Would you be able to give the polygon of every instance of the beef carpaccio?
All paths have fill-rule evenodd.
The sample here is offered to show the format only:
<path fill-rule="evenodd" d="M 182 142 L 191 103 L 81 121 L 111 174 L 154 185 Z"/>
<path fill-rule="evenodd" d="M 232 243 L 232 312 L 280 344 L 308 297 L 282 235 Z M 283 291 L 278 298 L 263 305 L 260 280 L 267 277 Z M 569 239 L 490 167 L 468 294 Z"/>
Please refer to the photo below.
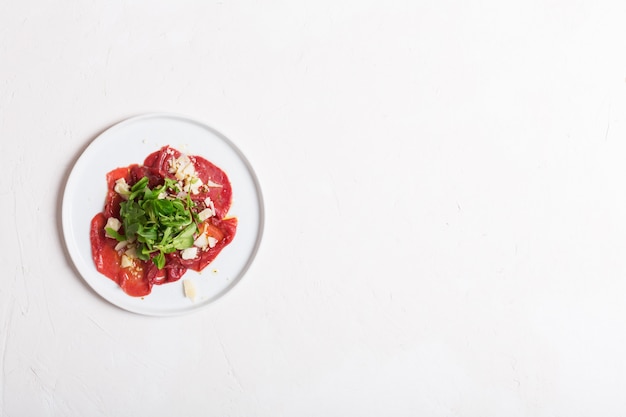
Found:
<path fill-rule="evenodd" d="M 114 169 L 106 175 L 107 192 L 103 211 L 95 215 L 91 222 L 90 237 L 93 260 L 98 271 L 118 284 L 124 292 L 131 296 L 140 297 L 150 294 L 153 286 L 178 281 L 188 269 L 200 271 L 207 267 L 234 238 L 237 227 L 237 219 L 228 215 L 232 200 L 232 189 L 227 175 L 217 166 L 200 156 L 186 155 L 168 145 L 147 156 L 143 163 Z"/>

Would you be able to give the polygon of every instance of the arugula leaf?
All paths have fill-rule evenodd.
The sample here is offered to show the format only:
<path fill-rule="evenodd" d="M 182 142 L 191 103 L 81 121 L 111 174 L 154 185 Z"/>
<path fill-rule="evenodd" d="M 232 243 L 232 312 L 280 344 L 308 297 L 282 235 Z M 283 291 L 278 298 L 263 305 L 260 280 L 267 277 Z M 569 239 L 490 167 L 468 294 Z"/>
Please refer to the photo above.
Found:
<path fill-rule="evenodd" d="M 174 179 L 166 178 L 163 184 L 152 189 L 148 187 L 149 181 L 147 177 L 143 177 L 130 188 L 130 194 L 127 200 L 120 203 L 120 215 L 124 230 L 124 235 L 114 232 L 109 234 L 119 240 L 127 240 L 135 243 L 137 256 L 140 259 L 146 261 L 151 260 L 160 269 L 164 268 L 166 263 L 165 254 L 191 247 L 194 241 L 193 237 L 198 229 L 191 208 L 196 205 L 187 193 L 185 200 L 176 196 L 180 191 L 178 184 Z"/>
<path fill-rule="evenodd" d="M 118 241 L 122 241 L 126 240 L 126 237 L 113 229 L 110 227 L 106 227 L 105 230 L 108 235 L 114 238 Z"/>
<path fill-rule="evenodd" d="M 172 243 L 176 249 L 181 250 L 192 247 L 194 242 L 193 235 L 197 229 L 195 223 L 192 223 L 180 232 L 172 241 Z"/>
<path fill-rule="evenodd" d="M 163 252 L 159 252 L 159 254 L 158 254 L 154 257 L 152 259 L 154 263 L 157 267 L 159 269 L 163 269 L 165 265 L 166 261 L 165 256 Z"/>

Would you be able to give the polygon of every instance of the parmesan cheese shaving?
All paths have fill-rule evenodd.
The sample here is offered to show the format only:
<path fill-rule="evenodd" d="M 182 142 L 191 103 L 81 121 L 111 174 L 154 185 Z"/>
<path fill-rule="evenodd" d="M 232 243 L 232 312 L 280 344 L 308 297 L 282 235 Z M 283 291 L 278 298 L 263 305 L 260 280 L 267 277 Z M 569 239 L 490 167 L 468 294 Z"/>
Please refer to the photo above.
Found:
<path fill-rule="evenodd" d="M 184 279 L 183 282 L 183 288 L 185 296 L 185 297 L 189 298 L 192 302 L 195 302 L 196 294 L 196 290 L 195 285 L 192 280 L 188 279 Z"/>

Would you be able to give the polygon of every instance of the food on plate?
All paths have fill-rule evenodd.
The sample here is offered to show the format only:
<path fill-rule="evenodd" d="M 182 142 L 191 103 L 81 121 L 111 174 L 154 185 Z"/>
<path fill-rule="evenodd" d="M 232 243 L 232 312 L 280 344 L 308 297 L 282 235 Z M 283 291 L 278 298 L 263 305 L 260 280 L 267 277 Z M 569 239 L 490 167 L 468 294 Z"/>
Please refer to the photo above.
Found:
<path fill-rule="evenodd" d="M 189 298 L 192 302 L 195 302 L 196 294 L 196 290 L 195 285 L 192 280 L 188 279 L 184 279 L 183 282 L 183 289 L 185 297 Z"/>
<path fill-rule="evenodd" d="M 95 215 L 91 222 L 90 235 L 92 255 L 97 270 L 118 284 L 124 292 L 131 296 L 139 297 L 149 295 L 153 286 L 178 281 L 188 269 L 200 271 L 207 267 L 234 238 L 237 227 L 237 218 L 227 216 L 232 202 L 232 190 L 228 177 L 221 169 L 200 156 L 186 155 L 168 145 L 147 156 L 142 165 L 136 164 L 111 170 L 106 176 L 107 192 L 103 211 Z"/>

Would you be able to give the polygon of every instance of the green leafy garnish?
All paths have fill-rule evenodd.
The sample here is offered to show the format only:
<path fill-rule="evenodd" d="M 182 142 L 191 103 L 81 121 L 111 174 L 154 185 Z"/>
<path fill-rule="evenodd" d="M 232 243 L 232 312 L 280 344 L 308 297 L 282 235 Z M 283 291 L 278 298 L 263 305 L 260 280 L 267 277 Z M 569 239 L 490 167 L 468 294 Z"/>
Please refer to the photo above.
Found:
<path fill-rule="evenodd" d="M 109 227 L 106 227 L 105 230 L 108 235 L 113 238 L 119 241 L 127 240 L 125 238 L 125 237 L 113 229 Z"/>
<path fill-rule="evenodd" d="M 191 210 L 195 205 L 188 194 L 184 200 L 175 196 L 180 192 L 177 181 L 167 178 L 163 184 L 151 190 L 148 185 L 149 181 L 147 177 L 143 177 L 132 186 L 127 200 L 120 203 L 120 214 L 124 235 L 109 228 L 105 229 L 108 234 L 119 241 L 126 241 L 134 243 L 137 257 L 144 261 L 150 260 L 161 270 L 166 264 L 165 254 L 192 247 L 194 241 L 193 237 L 198 229 Z"/>

